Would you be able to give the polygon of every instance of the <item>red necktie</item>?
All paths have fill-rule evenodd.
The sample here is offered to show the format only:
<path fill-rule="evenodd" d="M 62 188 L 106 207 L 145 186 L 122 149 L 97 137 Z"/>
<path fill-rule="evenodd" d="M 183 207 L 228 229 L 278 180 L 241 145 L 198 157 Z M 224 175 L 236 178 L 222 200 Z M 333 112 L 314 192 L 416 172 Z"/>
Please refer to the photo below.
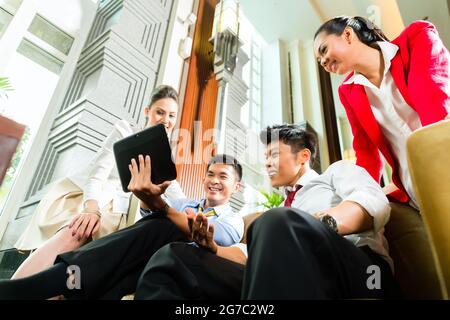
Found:
<path fill-rule="evenodd" d="M 296 185 L 295 188 L 295 190 L 291 191 L 288 192 L 287 197 L 284 203 L 284 206 L 287 207 L 291 207 L 292 203 L 294 199 L 295 195 L 302 187 L 301 185 Z"/>

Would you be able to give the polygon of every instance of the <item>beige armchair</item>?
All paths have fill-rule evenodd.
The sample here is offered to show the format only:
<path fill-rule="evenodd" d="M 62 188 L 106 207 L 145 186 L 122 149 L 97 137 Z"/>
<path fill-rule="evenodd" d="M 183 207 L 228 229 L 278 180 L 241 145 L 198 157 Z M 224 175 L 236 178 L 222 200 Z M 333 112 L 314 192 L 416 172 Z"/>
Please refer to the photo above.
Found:
<path fill-rule="evenodd" d="M 450 120 L 446 120 L 423 128 L 414 132 L 409 139 L 407 144 L 409 160 L 409 166 L 413 182 L 425 228 L 430 240 L 430 254 L 436 266 L 436 273 L 440 286 L 442 298 L 449 299 L 450 295 Z"/>

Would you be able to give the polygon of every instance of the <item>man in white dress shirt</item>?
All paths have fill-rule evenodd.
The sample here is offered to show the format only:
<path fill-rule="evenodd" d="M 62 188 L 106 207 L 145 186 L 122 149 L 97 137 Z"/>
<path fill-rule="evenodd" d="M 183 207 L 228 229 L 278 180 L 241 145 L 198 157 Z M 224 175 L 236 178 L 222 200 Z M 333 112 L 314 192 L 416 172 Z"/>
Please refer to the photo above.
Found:
<path fill-rule="evenodd" d="M 314 136 L 295 125 L 283 125 L 266 128 L 261 134 L 261 139 L 267 145 L 266 156 L 266 168 L 273 187 L 282 187 L 287 195 L 282 207 L 267 211 L 250 226 L 247 236 L 248 258 L 246 245 L 240 244 L 225 248 L 217 245 L 213 240 L 213 232 L 204 221 L 196 218 L 192 231 L 194 239 L 204 248 L 189 247 L 180 243 L 172 243 L 160 249 L 149 261 L 140 278 L 136 292 L 136 299 L 328 299 L 396 297 L 398 293 L 392 274 L 392 261 L 388 254 L 387 243 L 383 235 L 384 227 L 389 219 L 390 209 L 388 201 L 381 188 L 364 169 L 346 161 L 340 161 L 333 164 L 320 176 L 310 167 L 316 153 L 316 142 Z"/>

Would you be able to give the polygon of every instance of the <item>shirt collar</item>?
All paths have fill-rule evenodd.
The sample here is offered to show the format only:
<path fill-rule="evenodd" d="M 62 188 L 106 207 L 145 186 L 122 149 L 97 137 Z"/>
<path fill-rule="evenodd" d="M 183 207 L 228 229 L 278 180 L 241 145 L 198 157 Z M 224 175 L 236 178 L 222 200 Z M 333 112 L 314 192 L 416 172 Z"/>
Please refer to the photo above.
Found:
<path fill-rule="evenodd" d="M 386 41 L 378 41 L 377 43 L 380 48 L 385 66 L 384 71 L 384 77 L 390 69 L 392 60 L 398 52 L 399 48 L 398 46 L 390 42 Z M 342 84 L 348 85 L 353 83 L 363 85 L 368 87 L 373 86 L 367 78 L 363 75 L 354 71 L 354 74 L 346 81 Z"/>
<path fill-rule="evenodd" d="M 217 206 L 213 207 L 209 207 L 209 208 L 204 210 L 204 213 L 206 213 L 211 210 L 214 209 L 215 212 L 217 216 L 219 216 L 223 214 L 229 213 L 233 211 L 229 202 L 225 202 L 227 203 Z M 197 207 L 202 206 L 202 208 L 204 208 L 206 201 L 206 199 L 203 199 L 198 202 Z"/>
<path fill-rule="evenodd" d="M 385 76 L 390 69 L 392 59 L 395 57 L 399 49 L 400 48 L 396 45 L 387 41 L 380 41 L 376 43 L 379 45 L 379 46 L 381 50 L 385 65 L 384 74 Z"/>
<path fill-rule="evenodd" d="M 293 187 L 289 186 L 284 187 L 284 191 L 285 193 L 290 192 L 295 190 L 296 186 L 303 186 L 307 185 L 310 181 L 319 176 L 319 174 L 315 171 L 313 169 L 309 169 L 305 174 L 303 174 L 295 184 Z"/>

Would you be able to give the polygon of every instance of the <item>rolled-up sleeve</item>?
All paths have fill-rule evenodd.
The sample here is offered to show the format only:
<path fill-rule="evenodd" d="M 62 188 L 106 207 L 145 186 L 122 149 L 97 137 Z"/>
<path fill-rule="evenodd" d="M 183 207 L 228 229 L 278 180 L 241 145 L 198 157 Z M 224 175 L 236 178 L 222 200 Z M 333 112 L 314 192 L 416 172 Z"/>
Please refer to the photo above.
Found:
<path fill-rule="evenodd" d="M 344 201 L 349 201 L 357 203 L 365 209 L 369 215 L 373 217 L 375 233 L 384 227 L 389 220 L 390 214 L 390 208 L 388 200 L 382 189 L 368 173 L 365 169 L 347 161 L 338 161 L 330 166 L 325 173 L 331 178 L 331 184 L 335 190 L 337 195 Z"/>
<path fill-rule="evenodd" d="M 244 222 L 241 216 L 236 213 L 220 215 L 217 219 L 211 222 L 214 226 L 214 239 L 218 245 L 223 246 L 230 246 L 239 242 L 243 236 L 244 230 Z"/>

